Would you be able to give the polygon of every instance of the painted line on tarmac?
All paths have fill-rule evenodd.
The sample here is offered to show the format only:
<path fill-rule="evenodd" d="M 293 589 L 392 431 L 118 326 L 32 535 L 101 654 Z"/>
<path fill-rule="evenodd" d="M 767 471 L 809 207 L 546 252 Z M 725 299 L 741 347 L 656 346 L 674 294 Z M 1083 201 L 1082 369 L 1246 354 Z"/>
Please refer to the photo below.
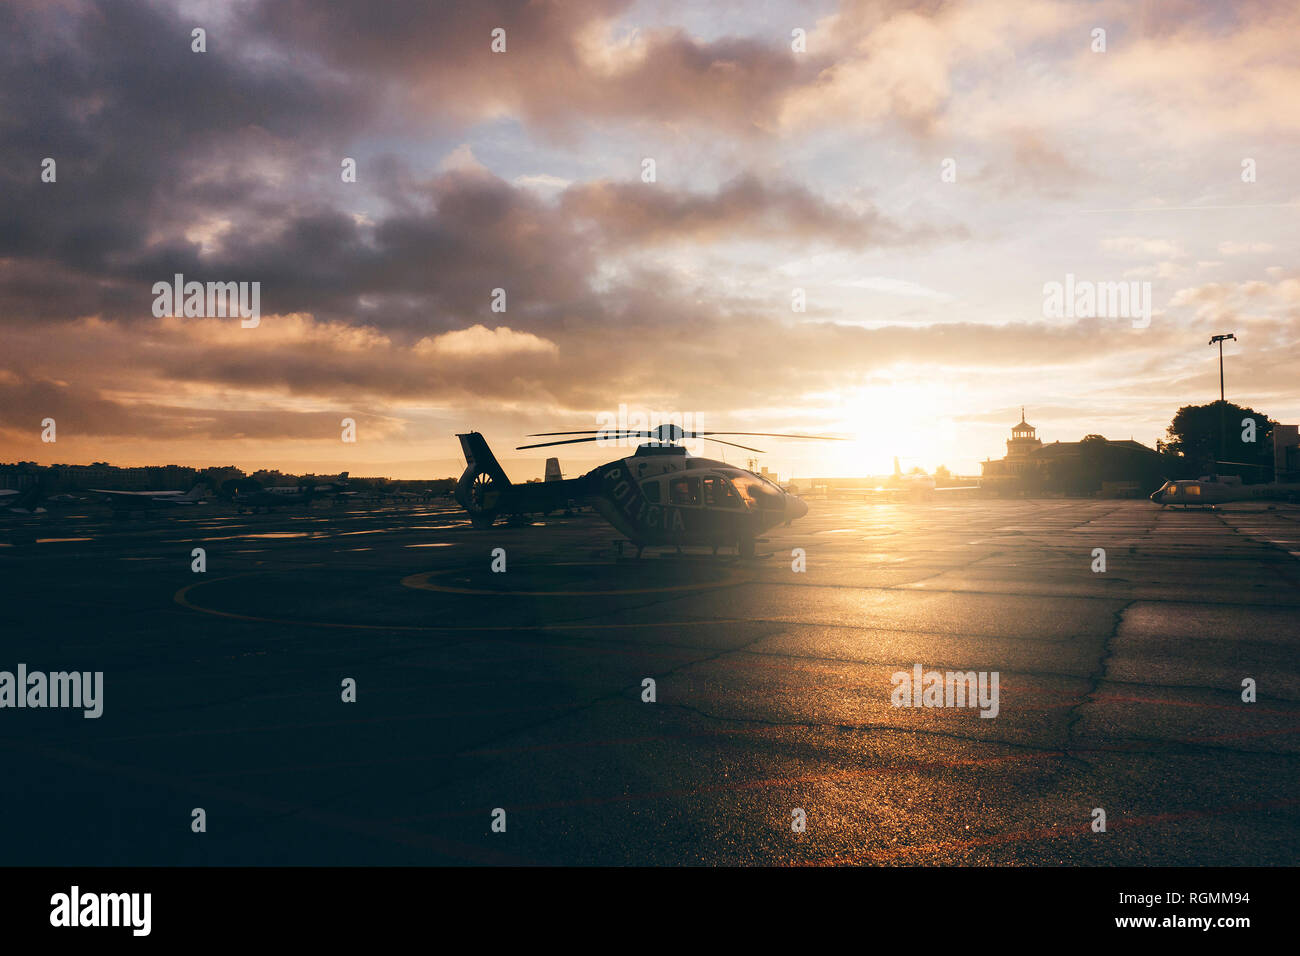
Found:
<path fill-rule="evenodd" d="M 203 606 L 192 601 L 189 596 L 194 589 L 260 573 L 274 572 L 254 572 L 197 582 L 181 588 L 174 593 L 173 599 L 176 604 L 193 611 L 229 619 L 282 626 L 315 627 L 354 630 L 369 630 L 447 633 L 470 632 L 597 630 L 634 629 L 655 627 L 710 626 L 725 624 L 780 623 L 797 623 L 755 618 L 723 618 L 676 621 L 652 621 L 628 623 L 608 623 L 586 624 L 581 623 L 473 625 L 413 625 L 297 620 L 236 613 Z M 611 595 L 619 593 L 653 593 L 649 592 L 592 592 L 593 595 Z M 496 592 L 472 592 L 501 596 Z M 708 587 L 721 587 L 730 585 L 711 585 Z"/>
<path fill-rule="evenodd" d="M 529 597 L 585 597 L 624 596 L 682 592 L 718 589 L 751 582 L 756 579 L 735 569 L 726 577 L 718 581 L 704 582 L 663 587 L 608 590 L 574 590 L 512 591 L 455 587 L 434 583 L 432 578 L 457 573 L 464 573 L 463 569 L 455 568 L 417 573 L 404 578 L 400 581 L 403 587 L 446 593 L 483 596 L 504 597 L 524 596 Z M 535 566 L 524 566 L 520 569 L 526 571 L 533 567 L 573 567 L 577 568 L 610 567 L 610 564 L 571 563 Z"/>

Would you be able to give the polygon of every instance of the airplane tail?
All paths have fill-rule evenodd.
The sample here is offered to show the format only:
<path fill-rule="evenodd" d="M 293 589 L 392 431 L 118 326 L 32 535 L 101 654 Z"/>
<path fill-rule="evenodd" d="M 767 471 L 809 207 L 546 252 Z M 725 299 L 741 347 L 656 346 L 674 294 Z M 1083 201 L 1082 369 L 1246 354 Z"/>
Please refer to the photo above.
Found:
<path fill-rule="evenodd" d="M 183 496 L 186 500 L 195 501 L 202 500 L 208 496 L 208 487 L 206 483 L 202 482 L 196 484 Z"/>
<path fill-rule="evenodd" d="M 456 500 L 470 515 L 472 523 L 477 527 L 489 527 L 497 515 L 502 495 L 511 487 L 511 482 L 498 462 L 480 432 L 470 432 L 458 435 L 467 466 L 458 483 L 455 494 Z"/>
<path fill-rule="evenodd" d="M 562 480 L 563 476 L 558 459 L 555 457 L 547 458 L 545 469 L 545 481 L 549 482 Z"/>

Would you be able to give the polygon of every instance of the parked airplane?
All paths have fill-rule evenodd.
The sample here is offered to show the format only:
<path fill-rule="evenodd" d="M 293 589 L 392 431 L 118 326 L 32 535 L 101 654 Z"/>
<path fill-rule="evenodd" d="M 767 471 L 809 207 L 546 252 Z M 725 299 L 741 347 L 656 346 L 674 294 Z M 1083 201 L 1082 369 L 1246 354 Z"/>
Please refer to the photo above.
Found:
<path fill-rule="evenodd" d="M 187 492 L 173 491 L 128 491 L 101 489 L 87 489 L 91 494 L 102 495 L 115 513 L 126 513 L 164 508 L 191 506 L 202 502 L 208 494 L 208 489 L 205 483 L 198 483 Z"/>
<path fill-rule="evenodd" d="M 24 491 L 9 489 L 0 489 L 0 511 L 21 515 L 45 513 L 46 509 L 38 505 L 42 498 L 39 486 L 35 486 Z"/>
<path fill-rule="evenodd" d="M 905 491 L 913 493 L 924 493 L 936 490 L 936 481 L 934 477 L 919 471 L 906 474 L 902 472 L 899 459 L 896 455 L 893 460 L 893 472 L 887 480 L 886 488 Z"/>
<path fill-rule="evenodd" d="M 593 436 L 523 446 L 519 449 L 623 438 L 648 438 L 633 454 L 610 462 L 576 478 L 512 484 L 479 432 L 458 435 L 468 465 L 459 482 L 455 496 L 476 528 L 489 528 L 497 517 L 558 511 L 571 500 L 588 503 L 636 546 L 639 554 L 646 545 L 701 545 L 713 547 L 736 546 L 741 556 L 753 556 L 757 536 L 780 523 L 787 523 L 807 513 L 807 504 L 755 473 L 718 461 L 691 456 L 676 441 L 699 437 L 752 451 L 758 450 L 712 437 L 719 435 L 762 435 L 782 438 L 821 439 L 825 436 L 773 435 L 768 433 L 688 432 L 675 425 L 662 425 L 652 431 L 596 431 L 547 433 L 530 437 L 575 434 Z"/>
<path fill-rule="evenodd" d="M 347 487 L 348 472 L 344 471 L 336 478 L 321 480 L 306 480 L 295 485 L 274 486 L 266 489 L 256 488 L 250 491 L 239 491 L 239 484 L 249 484 L 250 480 L 240 480 L 232 483 L 229 497 L 239 510 L 247 508 L 255 511 L 260 508 L 268 510 L 279 507 L 295 505 L 306 505 L 319 496 L 349 494 L 343 490 Z"/>
<path fill-rule="evenodd" d="M 69 507 L 84 504 L 86 500 L 80 496 L 66 493 L 62 493 L 47 497 L 44 500 L 47 505 L 55 507 Z"/>
<path fill-rule="evenodd" d="M 295 485 L 284 485 L 274 486 L 265 490 L 272 494 L 291 495 L 298 494 L 308 489 L 317 494 L 326 494 L 338 492 L 347 488 L 349 476 L 349 472 L 345 471 L 334 477 L 307 476 Z"/>

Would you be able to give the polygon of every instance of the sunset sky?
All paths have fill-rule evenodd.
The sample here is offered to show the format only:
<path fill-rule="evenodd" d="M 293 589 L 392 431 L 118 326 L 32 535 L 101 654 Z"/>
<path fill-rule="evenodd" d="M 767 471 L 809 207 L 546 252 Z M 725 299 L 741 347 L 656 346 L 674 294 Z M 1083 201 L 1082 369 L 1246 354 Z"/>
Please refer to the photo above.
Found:
<path fill-rule="evenodd" d="M 414 478 L 459 473 L 458 431 L 481 430 L 516 480 L 540 475 L 546 452 L 513 452 L 530 432 L 596 428 L 601 411 L 684 412 L 704 429 L 852 434 L 842 445 L 766 441 L 760 462 L 787 475 L 858 475 L 917 465 L 977 474 L 980 459 L 1000 456 L 1022 404 L 1045 442 L 1096 433 L 1154 444 L 1179 406 L 1218 398 L 1218 365 L 1210 334 L 1236 332 L 1225 353 L 1228 397 L 1286 422 L 1300 421 L 1300 267 L 1295 254 L 1300 195 L 1300 7 L 1292 3 L 816 2 L 318 2 L 146 3 L 27 0 L 0 5 L 0 461 L 218 464 Z M 152 286 L 179 273 L 188 280 L 260 282 L 262 319 L 154 317 Z M 1044 284 L 1078 280 L 1151 282 L 1152 319 L 1045 317 Z M 581 445 L 558 453 L 569 475 L 614 455 Z M 357 443 L 340 441 L 342 418 L 357 421 Z M 41 443 L 43 418 L 57 420 L 57 443 Z M 356 183 L 342 182 L 343 158 L 356 159 Z M 206 53 L 191 51 L 193 28 L 206 30 Z M 506 312 L 492 312 L 492 289 L 506 289 Z M 56 182 L 41 182 L 44 158 L 56 160 Z M 505 29 L 506 52 L 491 51 L 493 29 Z M 1106 52 L 1093 52 L 1095 28 L 1105 29 Z M 642 182 L 644 159 L 654 159 L 655 182 Z"/>

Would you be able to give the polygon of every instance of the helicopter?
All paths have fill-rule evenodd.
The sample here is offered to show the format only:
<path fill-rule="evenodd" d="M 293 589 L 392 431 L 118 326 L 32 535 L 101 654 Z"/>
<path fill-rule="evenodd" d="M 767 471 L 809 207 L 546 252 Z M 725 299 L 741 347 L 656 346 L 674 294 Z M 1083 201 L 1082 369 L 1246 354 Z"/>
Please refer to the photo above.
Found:
<path fill-rule="evenodd" d="M 1181 505 L 1185 511 L 1189 507 L 1211 508 L 1217 504 L 1255 500 L 1300 500 L 1300 484 L 1275 482 L 1245 486 L 1239 476 L 1205 475 L 1197 479 L 1167 480 L 1159 489 L 1149 496 L 1149 500 L 1162 506 Z"/>
<path fill-rule="evenodd" d="M 636 546 L 638 558 L 645 546 L 684 546 L 735 547 L 740 557 L 753 557 L 758 535 L 807 514 L 807 504 L 764 477 L 725 462 L 692 456 L 677 441 L 699 438 L 755 452 L 762 450 L 722 440 L 718 435 L 820 440 L 846 440 L 829 436 L 741 432 L 694 432 L 671 423 L 649 430 L 615 429 L 542 433 L 526 437 L 586 436 L 519 446 L 516 450 L 616 439 L 646 438 L 631 455 L 608 462 L 578 477 L 517 484 L 510 481 L 480 432 L 457 434 L 467 463 L 454 495 L 475 528 L 490 528 L 497 517 L 551 512 L 575 500 L 593 506 L 609 523 Z"/>

